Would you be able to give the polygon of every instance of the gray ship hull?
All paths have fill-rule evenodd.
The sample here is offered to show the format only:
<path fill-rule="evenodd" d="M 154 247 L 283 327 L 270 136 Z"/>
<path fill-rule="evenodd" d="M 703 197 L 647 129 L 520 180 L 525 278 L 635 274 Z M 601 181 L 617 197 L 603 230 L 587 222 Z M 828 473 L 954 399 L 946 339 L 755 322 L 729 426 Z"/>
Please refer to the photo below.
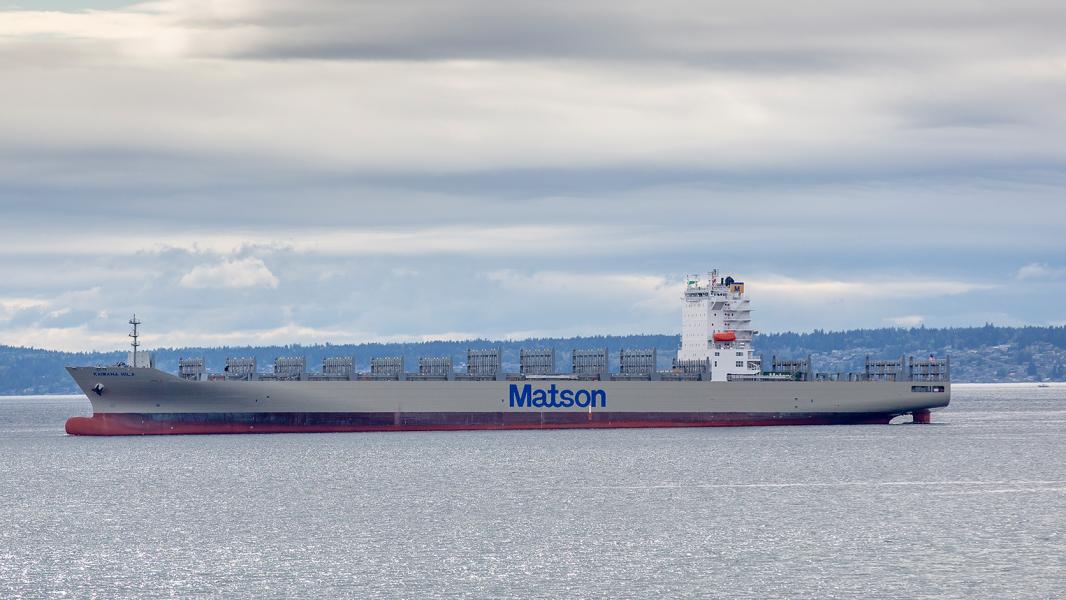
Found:
<path fill-rule="evenodd" d="M 746 381 L 724 382 L 692 381 L 545 380 L 417 381 L 374 380 L 332 381 L 187 381 L 156 369 L 120 367 L 68 367 L 68 371 L 93 404 L 93 417 L 72 417 L 65 426 L 69 434 L 100 435 L 507 429 L 729 426 L 887 423 L 896 416 L 913 413 L 916 421 L 927 421 L 930 409 L 947 406 L 951 395 L 949 382 L 887 381 Z"/>

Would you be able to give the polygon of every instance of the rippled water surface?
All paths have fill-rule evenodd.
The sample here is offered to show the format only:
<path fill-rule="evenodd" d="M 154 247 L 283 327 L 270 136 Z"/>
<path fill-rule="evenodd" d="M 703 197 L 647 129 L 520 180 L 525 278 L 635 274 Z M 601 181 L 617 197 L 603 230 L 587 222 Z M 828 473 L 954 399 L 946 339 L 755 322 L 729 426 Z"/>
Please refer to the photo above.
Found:
<path fill-rule="evenodd" d="M 928 425 L 501 432 L 373 433 L 121 438 L 68 438 L 61 427 L 67 416 L 91 413 L 84 397 L 0 398 L 0 598 L 105 597 L 669 597 L 1066 597 L 1066 385 L 953 386 L 953 402 Z"/>

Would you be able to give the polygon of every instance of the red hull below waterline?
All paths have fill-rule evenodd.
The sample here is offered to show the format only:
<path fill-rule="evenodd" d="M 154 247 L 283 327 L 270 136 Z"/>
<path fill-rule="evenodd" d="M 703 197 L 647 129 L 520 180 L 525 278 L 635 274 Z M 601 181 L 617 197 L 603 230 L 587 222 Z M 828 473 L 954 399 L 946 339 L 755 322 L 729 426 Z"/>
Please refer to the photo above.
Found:
<path fill-rule="evenodd" d="M 73 435 L 106 436 L 136 435 L 360 432 L 546 429 L 708 427 L 827 425 L 846 424 L 886 424 L 897 415 L 889 413 L 678 413 L 564 412 L 554 413 L 520 412 L 434 413 L 166 413 L 99 413 L 89 417 L 72 417 L 66 423 L 66 433 Z"/>

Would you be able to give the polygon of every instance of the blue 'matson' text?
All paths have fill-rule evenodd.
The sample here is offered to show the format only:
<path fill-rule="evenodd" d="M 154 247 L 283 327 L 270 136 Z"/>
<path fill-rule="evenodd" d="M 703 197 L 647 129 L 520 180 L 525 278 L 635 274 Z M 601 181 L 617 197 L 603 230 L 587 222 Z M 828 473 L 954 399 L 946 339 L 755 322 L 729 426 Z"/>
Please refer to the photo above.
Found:
<path fill-rule="evenodd" d="M 510 384 L 510 407 L 561 408 L 577 407 L 584 408 L 597 407 L 606 407 L 606 390 L 598 389 L 587 390 L 583 389 L 576 390 L 564 389 L 559 390 L 554 383 L 547 388 L 534 388 L 529 384 Z"/>

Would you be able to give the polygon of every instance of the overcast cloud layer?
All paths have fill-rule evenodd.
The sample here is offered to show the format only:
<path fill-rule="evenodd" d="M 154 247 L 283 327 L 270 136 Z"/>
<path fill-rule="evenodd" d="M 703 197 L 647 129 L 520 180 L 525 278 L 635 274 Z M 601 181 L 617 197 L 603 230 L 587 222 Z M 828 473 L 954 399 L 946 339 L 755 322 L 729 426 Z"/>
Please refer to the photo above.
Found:
<path fill-rule="evenodd" d="M 149 345 L 321 342 L 677 331 L 679 281 L 685 273 L 719 267 L 746 279 L 764 331 L 885 325 L 1066 324 L 1066 35 L 1066 8 L 1052 2 L 897 2 L 863 6 L 850 2 L 499 2 L 167 1 L 118 6 L 54 1 L 0 12 L 0 343 L 75 349 L 119 347 L 131 311 L 143 318 Z"/>

